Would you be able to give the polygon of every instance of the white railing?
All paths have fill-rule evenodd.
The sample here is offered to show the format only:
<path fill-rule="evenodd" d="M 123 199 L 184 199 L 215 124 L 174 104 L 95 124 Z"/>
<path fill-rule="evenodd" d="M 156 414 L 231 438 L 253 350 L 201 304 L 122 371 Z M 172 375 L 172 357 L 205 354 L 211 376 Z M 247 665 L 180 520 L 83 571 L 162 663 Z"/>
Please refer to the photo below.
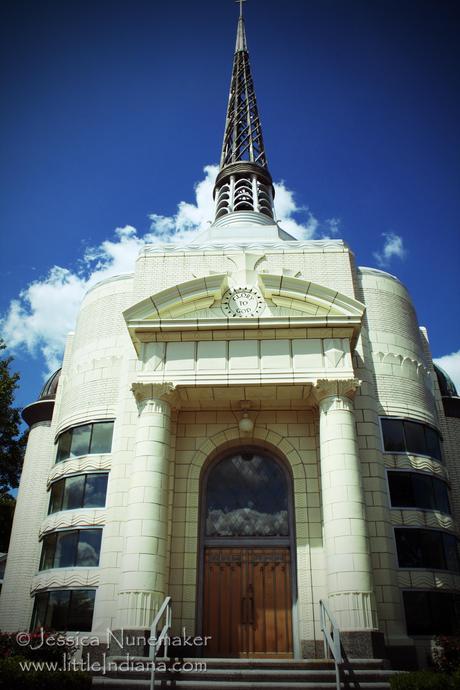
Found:
<path fill-rule="evenodd" d="M 340 668 L 343 661 L 341 650 L 340 631 L 335 619 L 327 607 L 324 601 L 320 599 L 320 619 L 321 629 L 323 633 L 324 645 L 324 652 L 326 659 L 331 654 L 335 664 L 336 680 L 336 686 L 337 690 L 340 690 L 341 685 L 340 678 Z"/>
<path fill-rule="evenodd" d="M 150 690 L 154 690 L 155 682 L 155 666 L 157 653 L 163 643 L 164 643 L 164 658 L 166 658 L 169 638 L 169 632 L 171 627 L 172 617 L 172 602 L 171 597 L 167 596 L 164 600 L 153 621 L 150 630 L 149 658 L 151 663 Z M 157 627 L 164 616 L 165 621 L 163 627 L 157 638 Z"/>

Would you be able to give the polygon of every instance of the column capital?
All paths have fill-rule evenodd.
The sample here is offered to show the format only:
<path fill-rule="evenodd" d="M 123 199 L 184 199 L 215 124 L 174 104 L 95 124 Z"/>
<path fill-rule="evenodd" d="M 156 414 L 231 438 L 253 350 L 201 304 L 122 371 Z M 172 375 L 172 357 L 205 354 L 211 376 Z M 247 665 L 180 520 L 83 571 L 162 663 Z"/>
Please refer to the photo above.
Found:
<path fill-rule="evenodd" d="M 176 386 L 173 382 L 153 383 L 134 382 L 130 387 L 138 404 L 144 402 L 151 400 L 160 400 L 174 406 L 177 406 L 178 400 L 178 392 Z"/>
<path fill-rule="evenodd" d="M 319 405 L 328 398 L 341 399 L 347 399 L 350 401 L 354 396 L 361 383 L 360 379 L 354 378 L 347 379 L 318 379 L 312 389 L 313 395 Z"/>

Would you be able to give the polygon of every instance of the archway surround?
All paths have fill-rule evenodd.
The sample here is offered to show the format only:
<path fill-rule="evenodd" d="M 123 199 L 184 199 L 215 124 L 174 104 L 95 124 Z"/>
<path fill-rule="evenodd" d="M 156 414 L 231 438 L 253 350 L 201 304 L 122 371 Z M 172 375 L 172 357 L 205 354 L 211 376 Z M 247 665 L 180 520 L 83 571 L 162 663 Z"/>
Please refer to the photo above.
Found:
<path fill-rule="evenodd" d="M 285 463 L 264 448 L 251 445 L 242 445 L 221 453 L 205 466 L 201 479 L 200 540 L 200 575 L 198 579 L 198 595 L 201 633 L 210 637 L 207 652 L 210 656 L 223 657 L 291 657 L 294 651 L 292 617 L 293 603 L 296 591 L 294 533 L 291 475 Z"/>

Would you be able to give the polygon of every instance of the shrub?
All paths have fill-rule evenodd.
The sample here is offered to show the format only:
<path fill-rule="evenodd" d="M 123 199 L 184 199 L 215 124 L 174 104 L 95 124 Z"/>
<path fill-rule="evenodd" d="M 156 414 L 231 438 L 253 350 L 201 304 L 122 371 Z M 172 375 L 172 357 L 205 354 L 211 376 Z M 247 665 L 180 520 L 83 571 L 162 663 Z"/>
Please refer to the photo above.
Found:
<path fill-rule="evenodd" d="M 75 646 L 70 643 L 62 633 L 54 633 L 49 631 L 38 632 L 30 633 L 30 643 L 24 646 L 18 644 L 17 639 L 18 633 L 0 633 L 0 659 L 19 656 L 28 659 L 63 662 L 62 661 L 65 654 L 68 660 L 72 657 L 76 650 Z"/>
<path fill-rule="evenodd" d="M 18 656 L 13 656 L 0 659 L 0 688 L 6 690 L 88 690 L 91 688 L 92 680 L 89 674 L 79 671 L 54 671 L 42 670 L 38 671 L 32 670 L 27 671 L 21 669 L 21 663 L 31 663 L 30 658 L 29 660 Z"/>
<path fill-rule="evenodd" d="M 424 670 L 414 672 L 398 674 L 392 676 L 390 682 L 391 690 L 460 690 L 460 686 L 455 685 L 454 679 L 447 674 Z"/>
<path fill-rule="evenodd" d="M 432 654 L 433 661 L 435 668 L 439 671 L 451 674 L 460 669 L 460 637 L 452 636 L 440 636 L 434 639 L 436 646 Z"/>

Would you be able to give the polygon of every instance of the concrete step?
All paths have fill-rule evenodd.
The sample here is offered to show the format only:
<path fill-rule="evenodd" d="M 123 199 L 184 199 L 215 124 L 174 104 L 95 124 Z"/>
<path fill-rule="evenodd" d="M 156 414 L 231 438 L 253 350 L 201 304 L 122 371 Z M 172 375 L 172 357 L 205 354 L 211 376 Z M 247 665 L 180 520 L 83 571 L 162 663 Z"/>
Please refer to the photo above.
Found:
<path fill-rule="evenodd" d="M 259 682 L 269 682 L 275 679 L 281 683 L 296 682 L 327 682 L 335 679 L 335 670 L 297 670 L 291 669 L 274 671 L 263 669 L 238 669 L 234 670 L 224 669 L 205 670 L 207 671 L 195 671 L 161 672 L 157 674 L 159 678 L 171 680 L 183 680 L 199 682 L 201 679 L 212 680 L 220 685 L 229 681 L 240 682 L 244 681 Z M 343 678 L 359 680 L 361 682 L 369 682 L 386 681 L 388 677 L 388 671 L 382 670 L 371 671 L 367 670 L 353 670 L 343 670 Z M 150 678 L 150 672 L 146 670 L 129 670 L 120 672 L 112 671 L 107 672 L 107 677 L 116 677 L 144 679 Z"/>
<path fill-rule="evenodd" d="M 333 660 L 326 658 L 304 659 L 275 659 L 253 658 L 189 658 L 185 657 L 178 660 L 182 663 L 205 663 L 207 669 L 218 669 L 222 670 L 227 669 L 259 669 L 274 670 L 278 669 L 285 670 L 290 669 L 321 670 L 334 670 L 335 666 Z M 355 669 L 367 669 L 372 670 L 388 668 L 386 659 L 351 659 L 348 664 Z M 107 662 L 121 663 L 127 660 L 125 656 L 111 656 L 107 658 Z M 148 657 L 138 656 L 129 656 L 129 660 L 134 662 L 149 663 Z M 158 658 L 157 661 L 162 662 L 163 658 Z"/>
<path fill-rule="evenodd" d="M 155 688 L 174 688 L 186 690 L 206 690 L 218 688 L 222 690 L 267 690 L 271 689 L 296 690 L 335 690 L 336 686 L 334 663 L 328 659 L 293 660 L 288 659 L 182 659 L 181 664 L 187 663 L 186 669 L 195 663 L 206 664 L 205 670 L 192 670 L 157 672 L 156 677 Z M 354 659 L 351 664 L 346 664 L 342 669 L 342 687 L 364 690 L 389 690 L 389 679 L 395 672 L 385 668 L 386 662 L 380 659 Z M 122 671 L 108 670 L 106 675 L 93 677 L 93 687 L 120 688 L 127 690 L 138 690 L 149 687 L 151 673 L 147 670 L 149 661 L 146 657 L 130 657 L 129 662 L 134 665 L 132 669 Z M 109 657 L 107 664 L 113 662 L 126 665 L 126 657 Z M 160 664 L 165 660 L 157 659 Z"/>
<path fill-rule="evenodd" d="M 221 690 L 336 690 L 336 682 L 291 682 L 282 684 L 278 681 L 260 683 L 256 682 L 238 682 L 228 681 L 220 686 Z M 143 690 L 149 688 L 150 682 L 146 680 L 137 680 L 133 679 L 127 680 L 118 678 L 96 677 L 92 679 L 94 688 L 122 688 L 126 690 Z M 159 680 L 154 685 L 161 690 L 173 689 L 178 690 L 218 690 L 214 681 L 202 681 L 198 683 L 191 681 L 178 681 L 166 682 Z M 360 690 L 389 690 L 390 686 L 389 682 L 380 682 L 376 683 L 360 682 L 358 686 L 342 683 L 341 688 L 353 690 L 356 686 Z"/>

